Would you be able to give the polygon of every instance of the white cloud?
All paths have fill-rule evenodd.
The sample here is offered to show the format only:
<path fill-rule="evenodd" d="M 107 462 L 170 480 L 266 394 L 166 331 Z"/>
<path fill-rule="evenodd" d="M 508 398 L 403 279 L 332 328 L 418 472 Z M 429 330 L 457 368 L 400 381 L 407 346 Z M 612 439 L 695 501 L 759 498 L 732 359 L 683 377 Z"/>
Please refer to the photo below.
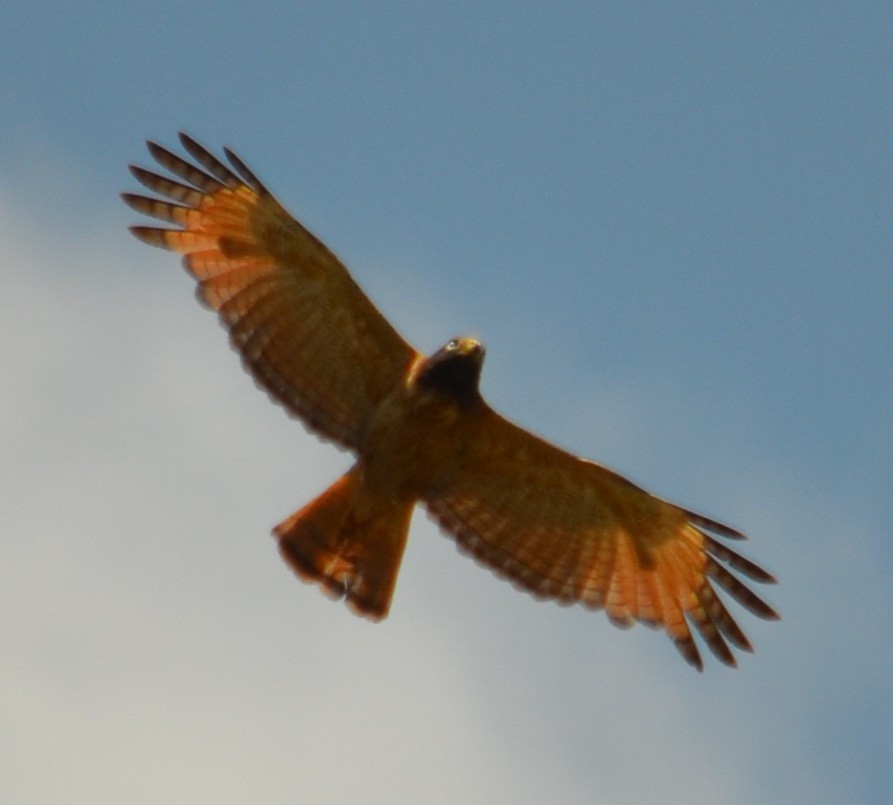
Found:
<path fill-rule="evenodd" d="M 640 628 L 621 633 L 596 614 L 535 603 L 459 556 L 419 513 L 389 622 L 373 627 L 296 581 L 279 560 L 268 528 L 334 480 L 350 459 L 307 435 L 252 387 L 211 316 L 189 299 L 189 284 L 170 256 L 128 242 L 116 221 L 103 220 L 84 237 L 44 229 L 6 204 L 0 205 L 3 274 L 13 293 L 2 321 L 2 487 L 3 559 L 0 563 L 0 718 L 7 727 L 0 741 L 0 800 L 33 802 L 360 801 L 614 802 L 691 801 L 746 802 L 773 788 L 766 775 L 788 776 L 791 802 L 813 776 L 817 801 L 837 792 L 821 776 L 822 750 L 799 743 L 798 729 L 816 723 L 823 702 L 789 702 L 817 661 L 840 668 L 816 637 L 837 610 L 826 596 L 809 595 L 809 580 L 797 575 L 803 547 L 773 548 L 785 586 L 769 594 L 790 618 L 780 625 L 746 624 L 759 650 L 735 673 L 711 664 L 703 677 L 688 670 L 664 637 Z M 750 521 L 755 531 L 796 529 L 783 477 L 773 479 L 774 512 Z M 876 609 L 885 600 L 870 556 L 855 555 L 864 598 Z M 808 524 L 817 536 L 829 523 L 816 514 Z M 749 467 L 740 482 L 751 484 L 764 468 Z M 765 535 L 753 547 L 754 557 L 770 551 Z M 831 582 L 833 566 L 819 563 L 823 585 Z M 834 669 L 816 678 L 835 681 Z"/>

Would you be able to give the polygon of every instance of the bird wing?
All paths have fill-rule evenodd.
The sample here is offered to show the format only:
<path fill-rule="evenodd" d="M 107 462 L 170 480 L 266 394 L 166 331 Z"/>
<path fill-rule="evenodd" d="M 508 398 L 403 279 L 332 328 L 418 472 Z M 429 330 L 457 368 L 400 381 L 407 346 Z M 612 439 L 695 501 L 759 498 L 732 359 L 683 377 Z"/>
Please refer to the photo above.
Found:
<path fill-rule="evenodd" d="M 465 446 L 458 459 L 423 499 L 431 516 L 471 554 L 496 573 L 538 597 L 604 609 L 615 625 L 628 626 L 636 620 L 665 630 L 688 662 L 701 670 L 703 663 L 689 627 L 690 621 L 716 656 L 726 664 L 736 665 L 729 643 L 751 652 L 751 645 L 715 591 L 714 583 L 751 612 L 766 619 L 779 617 L 728 568 L 760 582 L 774 582 L 772 576 L 713 537 L 743 539 L 742 533 L 659 499 L 608 469 L 562 451 L 483 406 L 466 418 Z"/>
<path fill-rule="evenodd" d="M 183 132 L 180 141 L 198 167 L 153 142 L 146 143 L 151 154 L 175 179 L 132 165 L 133 176 L 161 198 L 126 193 L 121 197 L 134 209 L 174 225 L 175 229 L 136 225 L 130 229 L 142 241 L 183 254 L 185 267 L 198 282 L 198 299 L 217 312 L 249 372 L 272 397 L 319 434 L 349 448 L 356 448 L 368 416 L 401 378 L 417 355 L 368 299 L 341 262 L 318 239 L 293 218 L 235 154 L 224 148 L 230 168 Z"/>

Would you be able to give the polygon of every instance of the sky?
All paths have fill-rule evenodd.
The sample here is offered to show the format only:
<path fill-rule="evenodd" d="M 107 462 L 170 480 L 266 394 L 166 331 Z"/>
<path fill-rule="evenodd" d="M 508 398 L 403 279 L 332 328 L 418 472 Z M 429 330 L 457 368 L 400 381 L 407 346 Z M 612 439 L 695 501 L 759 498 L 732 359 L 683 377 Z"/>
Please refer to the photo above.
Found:
<path fill-rule="evenodd" d="M 0 328 L 0 801 L 20 803 L 368 802 L 621 803 L 882 802 L 893 787 L 893 595 L 891 378 L 893 275 L 893 9 L 883 3 L 451 3 L 151 3 L 14 3 L 0 16 L 0 270 L 6 290 Z M 295 579 L 280 559 L 268 530 L 339 477 L 351 458 L 305 432 L 255 388 L 174 257 L 136 242 L 125 229 L 139 218 L 117 196 L 136 187 L 126 164 L 148 164 L 147 137 L 172 146 L 181 128 L 213 149 L 231 145 L 304 224 L 326 241 L 406 338 L 428 353 L 456 334 L 474 334 L 488 345 L 481 390 L 495 409 L 561 446 L 616 469 L 657 494 L 747 531 L 744 552 L 780 579 L 762 593 L 784 618 L 771 624 L 734 610 L 757 650 L 732 671 L 709 657 L 703 675 L 688 668 L 661 632 L 614 629 L 602 613 L 534 601 L 467 559 L 417 510 L 390 617 L 374 626 Z"/>

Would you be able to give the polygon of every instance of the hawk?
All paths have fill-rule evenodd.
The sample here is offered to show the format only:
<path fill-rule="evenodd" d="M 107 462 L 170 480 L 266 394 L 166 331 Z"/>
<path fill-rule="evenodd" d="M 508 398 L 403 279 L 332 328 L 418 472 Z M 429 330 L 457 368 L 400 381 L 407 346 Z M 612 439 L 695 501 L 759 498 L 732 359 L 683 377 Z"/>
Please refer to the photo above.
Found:
<path fill-rule="evenodd" d="M 198 299 L 217 313 L 249 373 L 269 395 L 316 434 L 356 454 L 356 464 L 324 493 L 272 529 L 283 557 L 298 575 L 371 620 L 383 619 L 389 610 L 413 512 L 417 502 L 464 549 L 499 576 L 539 598 L 600 609 L 619 627 L 638 622 L 664 629 L 684 658 L 700 671 L 704 667 L 691 627 L 723 664 L 736 665 L 732 647 L 751 652 L 752 646 L 717 593 L 717 587 L 761 619 L 779 616 L 739 578 L 772 584 L 773 576 L 726 545 L 745 536 L 733 528 L 658 498 L 607 468 L 559 449 L 500 416 L 478 392 L 485 347 L 472 338 L 454 338 L 428 358 L 404 340 L 369 300 L 336 256 L 287 211 L 238 156 L 224 148 L 227 165 L 183 132 L 179 139 L 193 163 L 150 141 L 147 150 L 169 176 L 131 165 L 133 176 L 156 196 L 124 193 L 127 205 L 170 226 L 133 226 L 130 231 L 141 241 L 182 254 L 186 270 L 196 279 Z"/>

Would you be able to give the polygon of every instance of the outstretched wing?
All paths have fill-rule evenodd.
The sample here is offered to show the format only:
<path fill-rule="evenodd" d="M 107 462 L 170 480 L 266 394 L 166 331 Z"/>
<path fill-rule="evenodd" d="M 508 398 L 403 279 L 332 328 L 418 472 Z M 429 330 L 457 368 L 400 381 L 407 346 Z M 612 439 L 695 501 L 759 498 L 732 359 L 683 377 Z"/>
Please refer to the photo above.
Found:
<path fill-rule="evenodd" d="M 727 665 L 736 665 L 729 643 L 749 652 L 752 646 L 715 591 L 714 583 L 747 609 L 761 618 L 776 619 L 777 614 L 728 569 L 732 568 L 758 582 L 774 583 L 772 576 L 715 538 L 743 539 L 736 530 L 658 499 L 610 470 L 571 455 L 543 441 L 483 406 L 467 418 L 467 447 L 449 473 L 425 496 L 425 506 L 436 521 L 483 564 L 536 596 L 603 609 L 616 625 L 629 626 L 634 620 L 664 628 L 686 660 L 700 670 L 703 663 L 689 627 L 690 621 L 716 656 Z"/>
<path fill-rule="evenodd" d="M 247 369 L 269 394 L 319 434 L 354 449 L 369 414 L 400 379 L 417 355 L 367 298 L 340 261 L 326 247 L 287 212 L 237 156 L 224 148 L 230 168 L 182 132 L 180 141 L 200 167 L 195 166 L 153 142 L 146 143 L 151 154 L 176 180 L 132 165 L 133 176 L 161 198 L 123 193 L 124 201 L 138 211 L 173 224 L 175 228 L 132 226 L 132 233 L 144 242 L 183 254 L 185 268 L 198 280 L 198 298 L 218 313 Z"/>

